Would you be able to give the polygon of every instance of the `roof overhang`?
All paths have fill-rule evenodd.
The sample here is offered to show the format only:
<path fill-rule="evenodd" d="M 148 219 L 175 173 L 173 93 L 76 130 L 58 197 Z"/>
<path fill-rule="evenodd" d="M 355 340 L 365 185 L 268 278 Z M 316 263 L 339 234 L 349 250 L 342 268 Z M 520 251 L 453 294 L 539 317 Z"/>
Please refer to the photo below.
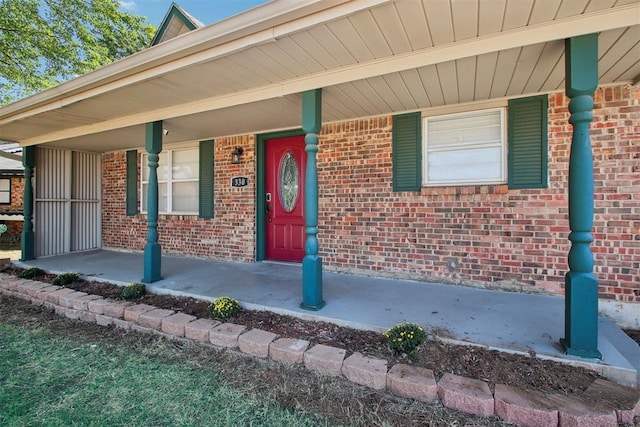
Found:
<path fill-rule="evenodd" d="M 277 0 L 220 22 L 179 36 L 130 57 L 0 109 L 0 139 L 19 141 L 23 145 L 43 144 L 94 151 L 107 151 L 143 146 L 144 123 L 163 120 L 170 132 L 164 141 L 171 143 L 300 126 L 300 92 L 323 87 L 323 118 L 325 122 L 486 101 L 561 90 L 564 84 L 564 39 L 599 32 L 599 71 L 601 84 L 631 83 L 640 76 L 640 1 L 597 3 L 563 0 L 534 1 L 529 8 L 499 0 L 486 9 L 484 2 L 376 0 Z"/>

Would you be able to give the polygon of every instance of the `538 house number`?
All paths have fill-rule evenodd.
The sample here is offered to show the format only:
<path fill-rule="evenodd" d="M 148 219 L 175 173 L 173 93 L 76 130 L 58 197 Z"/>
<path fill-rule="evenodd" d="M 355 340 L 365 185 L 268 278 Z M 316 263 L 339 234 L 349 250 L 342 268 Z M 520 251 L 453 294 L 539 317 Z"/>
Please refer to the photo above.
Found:
<path fill-rule="evenodd" d="M 231 177 L 231 187 L 245 187 L 247 186 L 249 182 L 249 178 L 247 177 L 241 176 Z"/>

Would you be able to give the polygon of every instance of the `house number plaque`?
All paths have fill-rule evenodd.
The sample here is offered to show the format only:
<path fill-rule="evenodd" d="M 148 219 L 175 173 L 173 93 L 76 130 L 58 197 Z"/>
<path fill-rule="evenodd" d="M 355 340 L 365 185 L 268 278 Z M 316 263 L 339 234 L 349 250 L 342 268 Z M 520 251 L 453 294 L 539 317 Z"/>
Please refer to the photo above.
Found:
<path fill-rule="evenodd" d="M 249 178 L 247 177 L 241 176 L 231 177 L 231 187 L 235 187 L 237 188 L 242 187 L 246 187 L 247 186 L 249 182 Z"/>

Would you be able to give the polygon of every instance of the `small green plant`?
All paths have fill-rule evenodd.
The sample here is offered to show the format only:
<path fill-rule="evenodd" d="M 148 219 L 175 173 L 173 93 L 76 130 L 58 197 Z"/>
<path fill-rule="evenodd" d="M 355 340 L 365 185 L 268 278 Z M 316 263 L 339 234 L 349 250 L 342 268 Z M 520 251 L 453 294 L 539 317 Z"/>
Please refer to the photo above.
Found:
<path fill-rule="evenodd" d="M 423 328 L 417 324 L 408 322 L 403 322 L 388 329 L 384 334 L 385 342 L 389 348 L 399 353 L 405 353 L 413 362 L 417 362 L 417 348 L 426 341 L 426 334 Z"/>
<path fill-rule="evenodd" d="M 65 286 L 72 283 L 77 282 L 81 280 L 79 275 L 77 273 L 71 272 L 66 272 L 68 273 L 63 273 L 59 275 L 53 280 L 53 284 L 59 286 Z"/>
<path fill-rule="evenodd" d="M 19 279 L 20 278 L 27 279 L 31 279 L 45 274 L 47 273 L 43 270 L 39 268 L 35 267 L 31 267 L 24 270 L 18 274 Z"/>
<path fill-rule="evenodd" d="M 121 295 L 122 298 L 126 300 L 139 298 L 146 294 L 146 286 L 141 283 L 131 283 L 123 288 Z"/>
<path fill-rule="evenodd" d="M 241 309 L 240 304 L 235 299 L 228 297 L 224 296 L 215 299 L 208 307 L 208 311 L 214 318 L 223 320 L 233 316 L 237 314 Z"/>

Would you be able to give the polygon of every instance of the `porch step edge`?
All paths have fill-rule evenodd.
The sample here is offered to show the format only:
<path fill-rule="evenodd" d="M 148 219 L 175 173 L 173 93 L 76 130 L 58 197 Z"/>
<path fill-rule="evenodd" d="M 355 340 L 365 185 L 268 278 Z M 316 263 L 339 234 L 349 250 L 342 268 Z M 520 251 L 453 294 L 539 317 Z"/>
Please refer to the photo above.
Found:
<path fill-rule="evenodd" d="M 621 358 L 625 360 L 631 369 L 635 370 L 636 376 L 636 380 L 635 387 L 640 389 L 640 346 L 626 334 L 610 319 L 603 317 L 599 317 L 599 338 L 602 338 L 614 348 Z"/>

